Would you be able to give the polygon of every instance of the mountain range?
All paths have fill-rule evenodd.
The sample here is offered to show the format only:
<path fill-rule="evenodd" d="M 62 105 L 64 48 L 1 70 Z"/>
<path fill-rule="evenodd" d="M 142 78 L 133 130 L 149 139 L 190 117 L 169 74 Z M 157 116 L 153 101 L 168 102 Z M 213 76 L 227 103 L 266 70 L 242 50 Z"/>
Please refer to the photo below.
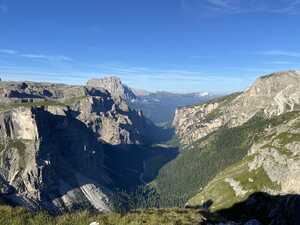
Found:
<path fill-rule="evenodd" d="M 174 94 L 162 92 L 155 93 L 139 92 L 126 86 L 116 77 L 89 80 L 85 86 L 75 86 L 59 84 L 24 82 L 0 82 L 0 140 L 0 199 L 8 205 L 25 207 L 31 210 L 46 210 L 52 213 L 72 212 L 78 209 L 87 209 L 105 212 L 157 207 L 161 208 L 186 207 L 187 213 L 200 209 L 203 224 L 298 224 L 297 211 L 300 207 L 299 195 L 300 191 L 300 71 L 283 71 L 258 78 L 254 84 L 245 91 L 221 97 L 207 94 Z M 168 124 L 173 127 L 159 127 L 158 124 Z M 184 213 L 174 210 L 174 215 Z"/>
<path fill-rule="evenodd" d="M 202 103 L 206 101 L 216 97 L 218 95 L 207 93 L 209 92 L 189 93 L 185 94 L 165 92 L 166 91 L 151 92 L 143 90 L 139 90 L 131 88 L 124 84 L 122 82 L 118 77 L 111 76 L 98 79 L 92 79 L 87 82 L 87 86 L 92 86 L 102 88 L 104 88 L 115 95 L 120 96 L 128 102 L 129 106 L 133 108 L 133 109 L 142 110 L 145 116 L 155 123 L 159 125 L 171 125 L 174 115 L 176 108 L 179 107 L 196 104 Z M 157 113 L 158 108 L 160 113 Z"/>

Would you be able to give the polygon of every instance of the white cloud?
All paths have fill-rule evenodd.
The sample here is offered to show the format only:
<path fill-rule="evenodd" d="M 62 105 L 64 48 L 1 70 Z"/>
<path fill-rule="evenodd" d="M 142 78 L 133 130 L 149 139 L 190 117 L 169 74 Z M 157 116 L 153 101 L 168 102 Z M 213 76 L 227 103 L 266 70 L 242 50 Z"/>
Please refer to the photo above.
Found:
<path fill-rule="evenodd" d="M 165 82 L 170 82 L 170 79 L 179 82 L 187 82 L 185 81 L 194 82 L 240 82 L 244 79 L 241 77 L 224 76 L 220 75 L 216 76 L 214 75 L 208 74 L 202 71 L 193 70 L 175 69 L 158 69 L 152 68 L 140 67 L 112 64 L 103 64 L 101 65 L 91 65 L 91 67 L 96 68 L 101 71 L 109 71 L 108 74 L 114 74 L 122 78 L 128 79 L 130 77 L 132 81 L 143 80 L 151 80 L 153 79 Z"/>
<path fill-rule="evenodd" d="M 264 51 L 259 53 L 259 54 L 269 56 L 278 56 L 293 57 L 300 57 L 300 52 L 289 51 L 279 50 L 271 50 L 269 51 Z"/>
<path fill-rule="evenodd" d="M 12 55 L 17 54 L 17 51 L 10 49 L 0 49 L 0 53 L 5 54 L 7 54 Z"/>
<path fill-rule="evenodd" d="M 66 71 L 58 71 L 60 72 L 55 71 L 51 72 L 51 71 L 44 70 L 41 68 L 31 68 L 15 66 L 1 66 L 0 64 L 0 69 L 3 73 L 2 75 L 1 73 L 1 78 L 5 80 L 25 80 L 38 81 L 36 82 L 42 81 L 51 82 L 58 83 L 56 82 L 62 83 L 67 82 L 71 84 L 82 84 L 86 82 L 87 77 L 92 77 L 93 74 L 84 72 L 72 71 L 74 70 Z"/>
<path fill-rule="evenodd" d="M 127 84 L 135 88 L 146 89 L 150 91 L 155 91 L 162 90 L 174 92 L 185 92 L 208 91 L 218 92 L 223 91 L 225 87 L 229 87 L 224 91 L 229 92 L 235 91 L 248 86 L 249 82 L 253 80 L 252 75 L 241 73 L 236 70 L 229 73 L 223 71 L 222 75 L 214 75 L 219 73 L 215 71 L 210 73 L 198 70 L 163 68 L 155 68 L 113 63 L 90 65 L 77 62 L 72 62 L 72 69 L 54 69 L 46 70 L 42 67 L 37 68 L 34 66 L 30 67 L 30 66 L 21 67 L 12 65 L 12 66 L 0 66 L 0 70 L 4 72 L 4 79 L 19 80 L 27 80 L 59 82 L 66 82 L 74 84 L 82 84 L 92 77 L 102 77 L 108 74 L 112 74 L 119 77 Z M 231 74 L 237 74 L 234 76 Z"/>
<path fill-rule="evenodd" d="M 182 4 L 183 9 L 192 11 L 197 10 L 201 12 L 201 15 L 222 14 L 232 14 L 255 13 L 262 13 L 283 14 L 288 14 L 293 15 L 300 14 L 300 0 L 275 0 L 277 1 L 271 0 L 200 0 L 182 0 Z"/>
<path fill-rule="evenodd" d="M 60 55 L 53 56 L 53 55 L 34 54 L 20 54 L 21 57 L 32 59 L 38 59 L 52 61 L 72 61 L 72 59 L 66 56 Z"/>
<path fill-rule="evenodd" d="M 48 57 L 44 55 L 38 54 L 21 54 L 20 56 L 27 58 L 36 59 L 48 59 Z"/>
<path fill-rule="evenodd" d="M 29 59 L 35 59 L 51 61 L 56 61 L 61 62 L 66 61 L 64 62 L 71 61 L 73 60 L 69 57 L 62 55 L 53 55 L 35 54 L 30 53 L 26 54 L 20 53 L 18 51 L 11 49 L 0 49 L 0 54 L 10 55 L 14 55 L 18 57 L 21 57 Z"/>
<path fill-rule="evenodd" d="M 271 64 L 278 65 L 290 65 L 295 64 L 295 63 L 288 61 L 274 61 L 270 62 Z"/>

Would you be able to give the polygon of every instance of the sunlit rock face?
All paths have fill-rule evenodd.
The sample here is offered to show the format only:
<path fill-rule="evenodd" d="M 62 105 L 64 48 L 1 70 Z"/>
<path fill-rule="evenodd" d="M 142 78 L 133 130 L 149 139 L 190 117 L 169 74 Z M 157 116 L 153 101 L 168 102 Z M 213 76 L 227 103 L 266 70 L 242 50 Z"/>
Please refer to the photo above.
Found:
<path fill-rule="evenodd" d="M 74 86 L 50 84 L 32 83 L 1 82 L 0 121 L 0 194 L 14 204 L 21 205 L 33 210 L 44 209 L 54 213 L 84 208 L 89 208 L 104 212 L 110 211 L 112 207 L 112 192 L 111 188 L 115 183 L 104 161 L 105 155 L 103 148 L 114 148 L 119 145 L 136 145 L 146 142 L 146 132 L 151 125 L 146 120 L 140 112 L 130 109 L 123 98 L 114 96 L 104 89 L 95 87 Z"/>
<path fill-rule="evenodd" d="M 90 87 L 102 88 L 107 90 L 112 96 L 117 97 L 121 97 L 126 100 L 129 100 L 136 99 L 136 94 L 135 96 L 134 91 L 127 86 L 122 83 L 120 79 L 120 78 L 113 76 L 109 76 L 107 77 L 106 77 L 98 79 L 92 79 L 87 82 L 87 86 Z"/>
<path fill-rule="evenodd" d="M 93 207 L 100 211 L 109 211 L 110 207 L 108 196 L 110 192 L 104 188 L 108 179 L 106 172 L 100 167 L 103 160 L 103 154 L 100 142 L 93 135 L 89 128 L 83 123 L 75 118 L 69 118 L 64 115 L 51 113 L 44 108 L 19 108 L 8 112 L 1 114 L 1 125 L 1 133 L 6 135 L 1 135 L 0 168 L 0 175 L 2 182 L 1 193 L 6 195 L 6 197 L 16 204 L 22 205 L 32 209 L 45 209 L 52 212 L 56 212 L 73 209 L 82 205 Z"/>
<path fill-rule="evenodd" d="M 295 111 L 300 109 L 300 71 L 288 71 L 286 72 L 280 72 L 259 78 L 250 88 L 241 93 L 234 94 L 226 97 L 214 100 L 204 104 L 180 108 L 176 111 L 176 115 L 173 123 L 176 129 L 178 136 L 181 137 L 182 144 L 187 145 L 206 136 L 219 128 L 223 126 L 234 127 L 242 125 L 258 113 L 262 113 L 267 118 L 280 115 L 287 112 Z"/>
<path fill-rule="evenodd" d="M 246 201 L 256 195 L 272 199 L 278 199 L 281 204 L 261 202 L 252 208 L 254 209 L 283 207 L 282 202 L 291 202 L 300 195 L 300 185 L 299 181 L 300 171 L 300 73 L 296 71 L 287 71 L 273 74 L 259 78 L 251 87 L 242 93 L 239 93 L 215 100 L 205 104 L 178 109 L 174 122 L 177 132 L 186 151 L 192 150 L 201 151 L 201 145 L 212 145 L 220 138 L 228 137 L 228 142 L 225 138 L 216 150 L 222 154 L 238 147 L 239 152 L 244 151 L 242 157 L 220 169 L 203 187 L 199 187 L 199 192 L 188 201 L 188 205 L 194 206 L 204 204 L 208 201 L 212 201 L 211 211 L 216 211 L 232 207 L 236 203 Z M 234 130 L 234 136 L 226 136 L 222 131 L 229 133 Z M 233 154 L 228 154 L 224 160 L 234 158 Z M 293 206 L 292 211 L 299 206 Z M 242 136 L 238 135 L 245 132 Z"/>

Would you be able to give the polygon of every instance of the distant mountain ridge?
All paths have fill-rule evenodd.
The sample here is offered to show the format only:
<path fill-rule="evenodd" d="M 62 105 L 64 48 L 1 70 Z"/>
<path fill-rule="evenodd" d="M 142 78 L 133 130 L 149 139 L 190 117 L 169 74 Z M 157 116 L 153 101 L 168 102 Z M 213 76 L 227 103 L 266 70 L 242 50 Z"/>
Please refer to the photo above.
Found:
<path fill-rule="evenodd" d="M 126 100 L 131 107 L 138 110 L 142 110 L 146 117 L 147 117 L 157 124 L 170 124 L 173 119 L 174 113 L 177 107 L 180 107 L 194 104 L 199 103 L 206 101 L 215 97 L 215 95 L 211 95 L 207 92 L 191 93 L 174 93 L 163 91 L 151 92 L 144 90 L 138 90 L 129 87 L 121 82 L 120 78 L 113 76 L 110 76 L 102 78 L 89 80 L 86 86 L 103 88 L 110 92 L 111 94 L 116 96 L 121 97 Z M 160 113 L 157 113 L 158 108 Z"/>

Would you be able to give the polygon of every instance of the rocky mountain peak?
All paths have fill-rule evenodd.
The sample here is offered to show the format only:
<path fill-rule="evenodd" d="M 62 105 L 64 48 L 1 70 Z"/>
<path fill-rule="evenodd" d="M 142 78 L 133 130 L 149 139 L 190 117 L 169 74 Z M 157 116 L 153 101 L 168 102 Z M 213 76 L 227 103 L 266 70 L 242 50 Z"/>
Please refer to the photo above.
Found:
<path fill-rule="evenodd" d="M 96 78 L 92 79 L 87 82 L 87 86 L 92 87 L 103 88 L 110 92 L 112 96 L 116 97 L 120 97 L 127 100 L 131 100 L 136 98 L 136 96 L 133 91 L 129 87 L 122 83 L 121 79 L 115 76 L 109 76 L 98 79 L 99 78 Z"/>
<path fill-rule="evenodd" d="M 249 196 L 262 192 L 271 195 L 287 195 L 288 202 L 294 193 L 299 195 L 300 189 L 299 179 L 300 173 L 300 163 L 299 159 L 300 149 L 299 127 L 300 111 L 300 71 L 285 71 L 274 73 L 258 78 L 250 88 L 241 93 L 223 98 L 207 104 L 186 108 L 178 114 L 176 129 L 187 149 L 204 150 L 204 145 L 209 146 L 221 137 L 221 145 L 217 146 L 218 155 L 225 151 L 228 156 L 224 158 L 231 159 L 236 156 L 228 154 L 232 149 L 236 155 L 243 152 L 240 158 L 231 162 L 215 174 L 209 183 L 205 183 L 205 187 L 200 189 L 198 194 L 189 200 L 189 204 L 204 204 L 208 199 L 214 203 L 210 210 L 215 210 L 223 208 L 229 208 L 234 203 L 241 202 Z M 261 202 L 258 207 L 265 208 L 266 202 Z M 276 224 L 288 224 L 281 221 Z M 273 203 L 272 210 L 277 206 Z M 219 157 L 221 162 L 224 157 Z M 211 152 L 214 149 L 209 147 Z M 274 224 L 270 222 L 265 224 Z"/>
<path fill-rule="evenodd" d="M 294 111 L 298 106 L 300 102 L 299 94 L 300 92 L 300 73 L 296 71 L 286 71 L 275 73 L 258 78 L 254 84 L 247 90 L 235 99 L 232 103 L 232 107 L 231 113 L 235 113 L 238 109 L 242 110 L 239 112 L 245 112 L 250 111 L 252 115 L 256 114 L 259 111 L 263 111 L 267 117 L 271 117 L 275 115 L 279 115 L 285 112 Z M 248 120 L 248 117 L 244 117 L 244 120 Z M 241 121 L 242 123 L 246 121 Z"/>
<path fill-rule="evenodd" d="M 276 94 L 281 91 L 295 85 L 299 83 L 300 79 L 300 72 L 295 70 L 293 71 L 287 71 L 272 73 L 273 74 L 263 76 L 258 78 L 254 84 L 248 89 L 244 92 L 245 94 L 249 93 L 252 95 L 257 95 L 266 94 L 272 96 L 270 95 Z"/>
<path fill-rule="evenodd" d="M 298 77 L 300 75 L 300 71 L 296 70 L 287 70 L 289 71 L 285 71 L 275 72 L 271 74 L 259 77 L 258 80 L 275 79 L 281 78 L 282 79 L 286 79 L 288 77 Z"/>
<path fill-rule="evenodd" d="M 283 71 L 260 77 L 256 81 L 252 86 L 243 92 L 224 97 L 204 104 L 196 105 L 189 107 L 184 107 L 177 110 L 173 124 L 176 128 L 179 137 L 184 137 L 181 141 L 185 144 L 189 144 L 204 137 L 223 126 L 234 127 L 242 125 L 258 113 L 262 113 L 265 117 L 269 118 L 280 115 L 287 112 L 296 111 L 300 109 L 300 71 Z"/>

